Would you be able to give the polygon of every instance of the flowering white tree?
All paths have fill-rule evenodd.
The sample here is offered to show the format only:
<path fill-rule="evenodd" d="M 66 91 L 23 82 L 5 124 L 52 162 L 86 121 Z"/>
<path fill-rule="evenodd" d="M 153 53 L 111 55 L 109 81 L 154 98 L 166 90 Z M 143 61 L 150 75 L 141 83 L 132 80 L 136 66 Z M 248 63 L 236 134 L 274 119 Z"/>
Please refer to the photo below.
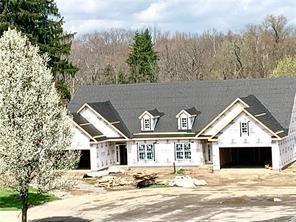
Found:
<path fill-rule="evenodd" d="M 77 158 L 77 153 L 66 151 L 70 144 L 71 134 L 70 126 L 67 116 L 66 109 L 59 104 L 60 99 L 53 84 L 51 70 L 47 68 L 47 58 L 39 56 L 38 47 L 32 46 L 26 37 L 14 30 L 7 30 L 0 39 L 0 171 L 1 177 L 5 183 L 19 192 L 20 197 L 22 204 L 22 222 L 27 221 L 27 210 L 29 205 L 28 198 L 29 186 L 32 184 L 38 188 L 40 192 L 45 192 L 63 185 L 60 179 L 65 170 L 73 168 L 75 166 Z"/>

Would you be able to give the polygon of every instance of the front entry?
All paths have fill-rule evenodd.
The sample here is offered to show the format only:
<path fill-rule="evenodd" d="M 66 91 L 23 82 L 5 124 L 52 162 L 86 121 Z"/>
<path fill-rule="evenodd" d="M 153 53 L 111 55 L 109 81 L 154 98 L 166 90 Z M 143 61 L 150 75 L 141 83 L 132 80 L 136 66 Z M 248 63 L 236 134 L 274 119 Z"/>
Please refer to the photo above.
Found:
<path fill-rule="evenodd" d="M 115 163 L 121 165 L 127 165 L 127 150 L 126 145 L 116 145 L 115 148 Z"/>

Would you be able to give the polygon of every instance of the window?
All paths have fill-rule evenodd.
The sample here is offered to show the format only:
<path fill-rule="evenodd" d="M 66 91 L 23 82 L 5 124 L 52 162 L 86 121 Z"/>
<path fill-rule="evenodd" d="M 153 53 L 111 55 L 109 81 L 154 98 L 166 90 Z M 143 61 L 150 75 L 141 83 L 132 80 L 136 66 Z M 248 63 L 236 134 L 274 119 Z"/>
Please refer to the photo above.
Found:
<path fill-rule="evenodd" d="M 181 118 L 181 129 L 187 129 L 188 127 L 188 118 Z"/>
<path fill-rule="evenodd" d="M 191 159 L 191 148 L 190 143 L 177 143 L 175 146 L 176 158 L 177 160 L 190 159 Z"/>
<path fill-rule="evenodd" d="M 249 132 L 249 126 L 248 122 L 242 122 L 240 128 L 241 126 L 241 135 L 243 135 L 247 134 L 248 136 Z"/>
<path fill-rule="evenodd" d="M 138 159 L 141 160 L 153 160 L 154 158 L 154 148 L 153 144 L 139 144 L 138 147 Z"/>
<path fill-rule="evenodd" d="M 144 130 L 150 130 L 151 129 L 150 124 L 150 119 L 144 119 Z"/>

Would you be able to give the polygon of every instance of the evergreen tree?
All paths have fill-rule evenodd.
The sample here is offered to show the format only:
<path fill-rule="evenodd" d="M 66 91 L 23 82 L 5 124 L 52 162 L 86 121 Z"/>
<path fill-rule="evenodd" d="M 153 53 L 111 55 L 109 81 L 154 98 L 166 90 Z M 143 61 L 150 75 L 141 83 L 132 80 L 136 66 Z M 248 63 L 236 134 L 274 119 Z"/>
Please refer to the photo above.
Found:
<path fill-rule="evenodd" d="M 128 57 L 127 62 L 130 68 L 129 78 L 129 82 L 133 83 L 144 82 L 158 82 L 157 54 L 153 48 L 154 46 L 152 42 L 152 38 L 150 33 L 148 29 L 143 32 L 136 32 L 134 37 L 134 41 L 131 47 L 131 50 Z"/>
<path fill-rule="evenodd" d="M 77 70 L 77 69 L 67 58 L 70 53 L 72 40 L 74 34 L 68 34 L 64 32 L 62 27 L 63 23 L 63 19 L 59 13 L 56 3 L 52 0 L 0 0 L 0 37 L 9 27 L 18 30 L 27 35 L 27 36 L 33 45 L 37 44 L 41 54 L 47 53 L 49 58 L 48 65 L 52 70 L 56 84 L 58 90 L 64 100 L 70 100 L 70 93 L 65 82 L 66 78 L 73 77 Z"/>

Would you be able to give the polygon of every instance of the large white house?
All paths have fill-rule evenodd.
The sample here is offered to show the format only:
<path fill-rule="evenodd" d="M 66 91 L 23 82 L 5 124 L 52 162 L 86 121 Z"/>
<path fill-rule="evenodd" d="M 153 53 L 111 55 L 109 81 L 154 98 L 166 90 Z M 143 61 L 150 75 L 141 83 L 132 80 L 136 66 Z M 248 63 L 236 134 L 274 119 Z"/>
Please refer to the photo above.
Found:
<path fill-rule="evenodd" d="M 94 86 L 83 86 L 77 91 L 68 107 L 73 120 L 73 136 L 72 148 L 82 150 L 80 166 L 94 170 L 100 170 L 111 165 L 148 166 L 170 166 L 174 163 L 178 166 L 197 166 L 207 164 L 213 165 L 214 171 L 226 167 L 263 167 L 267 164 L 271 164 L 273 170 L 280 170 L 292 162 L 296 160 L 296 107 L 295 102 L 296 78 L 278 78 L 276 79 L 228 80 L 220 81 L 194 81 L 167 83 L 158 83 Z"/>

